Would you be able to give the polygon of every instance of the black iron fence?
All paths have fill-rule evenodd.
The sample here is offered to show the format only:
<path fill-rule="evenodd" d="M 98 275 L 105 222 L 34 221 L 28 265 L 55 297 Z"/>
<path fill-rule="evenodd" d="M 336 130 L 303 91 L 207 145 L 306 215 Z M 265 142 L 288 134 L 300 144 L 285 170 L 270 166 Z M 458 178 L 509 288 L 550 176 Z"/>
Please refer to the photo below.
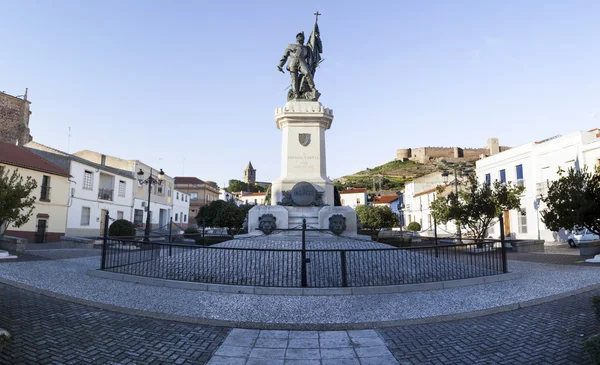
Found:
<path fill-rule="evenodd" d="M 302 249 L 268 249 L 204 246 L 169 242 L 169 236 L 162 242 L 137 239 L 123 239 L 104 236 L 101 269 L 117 273 L 181 281 L 221 284 L 277 287 L 352 287 L 410 284 L 462 279 L 507 273 L 506 249 L 504 240 L 483 242 L 400 248 L 334 249 L 313 250 L 306 249 L 306 224 L 303 224 Z"/>

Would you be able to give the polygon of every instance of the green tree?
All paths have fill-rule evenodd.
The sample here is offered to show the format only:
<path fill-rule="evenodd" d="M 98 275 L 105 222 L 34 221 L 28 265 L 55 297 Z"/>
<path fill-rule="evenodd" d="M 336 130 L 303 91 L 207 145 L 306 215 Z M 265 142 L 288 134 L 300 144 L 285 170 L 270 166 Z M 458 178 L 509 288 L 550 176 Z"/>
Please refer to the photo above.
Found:
<path fill-rule="evenodd" d="M 229 179 L 227 190 L 230 192 L 236 192 L 247 191 L 247 185 L 245 182 L 238 180 L 234 179 Z"/>
<path fill-rule="evenodd" d="M 391 210 L 389 206 L 377 206 L 361 205 L 356 208 L 356 212 L 363 227 L 363 229 L 371 231 L 373 237 L 378 237 L 380 231 L 384 228 L 391 228 L 397 225 L 397 218 Z"/>
<path fill-rule="evenodd" d="M 420 223 L 416 222 L 412 221 L 414 222 L 409 223 L 407 227 L 407 229 L 408 231 L 417 232 L 421 231 L 421 227 Z"/>
<path fill-rule="evenodd" d="M 559 179 L 550 183 L 547 195 L 541 200 L 546 204 L 546 208 L 541 213 L 543 221 L 548 228 L 556 232 L 563 228 L 568 230 L 585 228 L 597 235 L 600 235 L 600 172 L 597 167 L 593 172 L 589 172 L 586 165 L 582 171 L 571 168 L 566 172 L 560 168 L 558 172 Z"/>
<path fill-rule="evenodd" d="M 215 189 L 219 189 L 219 185 L 216 182 L 212 181 L 205 181 L 206 184 L 215 188 Z"/>
<path fill-rule="evenodd" d="M 513 186 L 510 182 L 506 184 L 496 180 L 493 185 L 486 182 L 479 183 L 474 174 L 467 176 L 467 183 L 465 188 L 459 191 L 458 196 L 454 191 L 445 196 L 441 195 L 445 188 L 438 189 L 438 197 L 431 204 L 430 209 L 433 217 L 440 223 L 446 223 L 453 220 L 459 224 L 464 225 L 474 234 L 476 241 L 483 241 L 488 229 L 504 210 L 520 209 L 520 198 L 525 188 L 521 186 Z"/>
<path fill-rule="evenodd" d="M 234 201 L 229 201 L 217 200 L 212 202 L 207 206 L 201 207 L 197 216 L 196 215 L 196 220 L 199 226 L 205 225 L 207 227 L 222 227 L 227 228 L 229 233 L 233 235 L 238 233 L 242 226 L 248 211 L 253 206 L 247 205 L 237 206 Z"/>
<path fill-rule="evenodd" d="M 7 226 L 11 225 L 18 228 L 27 222 L 32 215 L 36 198 L 30 194 L 37 188 L 37 182 L 30 177 L 24 178 L 18 173 L 18 169 L 13 170 L 11 175 L 6 167 L 0 167 L 0 237 L 2 237 Z"/>
<path fill-rule="evenodd" d="M 249 184 L 239 180 L 233 179 L 231 179 L 227 188 L 227 191 L 232 192 L 238 192 L 242 191 L 247 192 L 264 192 L 267 188 L 260 186 L 256 184 Z"/>

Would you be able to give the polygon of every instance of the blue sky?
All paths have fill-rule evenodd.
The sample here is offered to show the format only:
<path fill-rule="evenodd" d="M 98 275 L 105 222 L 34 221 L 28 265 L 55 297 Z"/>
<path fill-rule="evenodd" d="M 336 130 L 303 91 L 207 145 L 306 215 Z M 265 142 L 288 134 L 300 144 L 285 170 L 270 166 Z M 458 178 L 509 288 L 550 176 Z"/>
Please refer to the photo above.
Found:
<path fill-rule="evenodd" d="M 276 66 L 286 45 L 302 30 L 309 35 L 317 9 L 323 14 L 319 20 L 325 59 L 314 78 L 324 106 L 334 109 L 335 119 L 327 135 L 327 174 L 334 178 L 393 160 L 397 148 L 429 146 L 484 147 L 488 137 L 498 137 L 502 145 L 514 146 L 568 132 L 600 126 L 600 49 L 598 45 L 600 1 L 306 1 L 302 2 L 278 1 L 14 1 L 0 0 L 0 21 L 4 35 L 0 49 L 0 91 L 20 96 L 28 86 L 32 112 L 30 124 L 35 141 L 72 152 L 89 149 L 128 159 L 139 159 L 175 176 L 195 176 L 222 184 L 232 178 L 241 179 L 249 159 L 253 162 L 259 181 L 272 181 L 280 175 L 281 135 L 273 120 L 274 109 L 285 104 L 289 75 L 278 73 Z"/>

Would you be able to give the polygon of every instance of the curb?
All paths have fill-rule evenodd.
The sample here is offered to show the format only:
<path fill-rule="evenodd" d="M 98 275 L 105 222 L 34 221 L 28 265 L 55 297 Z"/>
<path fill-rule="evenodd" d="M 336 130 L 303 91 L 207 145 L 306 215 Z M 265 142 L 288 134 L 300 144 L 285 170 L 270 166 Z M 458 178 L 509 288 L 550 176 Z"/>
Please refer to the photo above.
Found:
<path fill-rule="evenodd" d="M 382 286 L 315 288 L 281 287 L 271 287 L 249 286 L 216 284 L 195 282 L 180 281 L 123 274 L 95 269 L 88 269 L 87 275 L 100 278 L 135 283 L 139 284 L 172 288 L 223 293 L 282 296 L 336 296 L 393 294 L 420 291 L 436 290 L 499 282 L 518 279 L 522 277 L 522 273 L 510 273 L 487 276 L 445 281 Z"/>
<path fill-rule="evenodd" d="M 341 330 L 372 329 L 401 326 L 445 322 L 483 316 L 522 309 L 584 293 L 600 289 L 600 284 L 596 284 L 571 291 L 526 301 L 476 311 L 429 317 L 388 321 L 356 323 L 338 323 L 332 324 L 315 323 L 299 324 L 277 323 L 244 322 L 201 318 L 188 316 L 175 315 L 123 307 L 73 297 L 38 288 L 28 285 L 0 278 L 0 283 L 46 296 L 96 308 L 125 314 L 164 320 L 175 321 L 202 325 L 223 327 L 274 330 Z"/>

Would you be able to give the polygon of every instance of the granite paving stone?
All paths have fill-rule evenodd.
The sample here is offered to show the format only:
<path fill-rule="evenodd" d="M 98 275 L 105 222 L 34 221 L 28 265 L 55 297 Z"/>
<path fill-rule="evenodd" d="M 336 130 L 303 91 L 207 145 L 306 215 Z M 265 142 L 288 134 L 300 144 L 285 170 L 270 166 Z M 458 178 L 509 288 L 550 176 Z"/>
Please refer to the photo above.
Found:
<path fill-rule="evenodd" d="M 290 340 L 289 338 L 288 348 L 318 348 L 319 346 L 319 339 L 317 338 L 291 338 Z"/>
<path fill-rule="evenodd" d="M 285 354 L 285 358 L 288 359 L 308 359 L 317 360 L 321 359 L 320 350 L 318 349 L 294 349 L 288 348 Z"/>

